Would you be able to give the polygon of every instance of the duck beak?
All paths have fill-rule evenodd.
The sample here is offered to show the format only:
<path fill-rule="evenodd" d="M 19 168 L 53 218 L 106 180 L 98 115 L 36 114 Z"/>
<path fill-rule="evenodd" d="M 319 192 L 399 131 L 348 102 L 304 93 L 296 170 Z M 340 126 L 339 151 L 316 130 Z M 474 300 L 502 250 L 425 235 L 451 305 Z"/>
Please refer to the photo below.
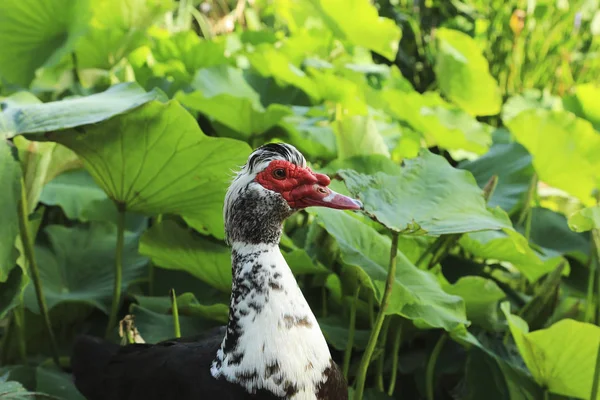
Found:
<path fill-rule="evenodd" d="M 295 208 L 304 208 L 312 206 L 317 206 L 343 210 L 358 210 L 363 208 L 363 204 L 358 200 L 349 197 L 336 192 L 325 186 L 318 184 L 312 184 L 308 185 L 303 185 L 292 190 L 289 196 L 294 199 L 294 204 Z"/>

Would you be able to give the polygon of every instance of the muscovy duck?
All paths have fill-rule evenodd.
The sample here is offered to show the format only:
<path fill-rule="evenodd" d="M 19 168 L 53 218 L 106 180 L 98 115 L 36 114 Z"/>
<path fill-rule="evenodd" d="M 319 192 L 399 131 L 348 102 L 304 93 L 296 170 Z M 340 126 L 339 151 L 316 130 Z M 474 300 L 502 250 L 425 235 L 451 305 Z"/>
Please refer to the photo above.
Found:
<path fill-rule="evenodd" d="M 250 155 L 246 164 L 232 181 L 225 198 L 224 213 L 226 240 L 232 249 L 232 287 L 228 325 L 197 337 L 169 340 L 155 344 L 133 344 L 122 346 L 89 336 L 80 336 L 75 342 L 71 361 L 76 387 L 89 400 L 192 400 L 206 399 L 225 400 L 232 399 L 343 400 L 348 399 L 346 382 L 332 357 L 317 321 L 301 291 L 279 248 L 284 220 L 298 210 L 311 206 L 356 210 L 363 207 L 359 201 L 337 193 L 328 188 L 330 180 L 326 175 L 315 173 L 308 168 L 304 157 L 294 146 L 279 143 L 263 145 Z"/>

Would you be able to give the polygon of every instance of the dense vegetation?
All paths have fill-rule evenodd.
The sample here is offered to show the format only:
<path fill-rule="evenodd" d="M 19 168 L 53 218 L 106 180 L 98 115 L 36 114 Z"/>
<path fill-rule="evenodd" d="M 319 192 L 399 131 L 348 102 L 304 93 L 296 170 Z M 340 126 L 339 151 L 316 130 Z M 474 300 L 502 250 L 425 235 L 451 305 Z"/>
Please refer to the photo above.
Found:
<path fill-rule="evenodd" d="M 365 204 L 365 214 L 308 209 L 288 220 L 281 246 L 352 388 L 370 399 L 599 399 L 600 351 L 600 85 L 600 14 L 598 0 L 483 1 L 405 0 L 209 0 L 1 0 L 0 5 L 0 393 L 1 399 L 39 398 L 82 399 L 71 382 L 68 357 L 74 336 L 84 332 L 119 340 L 159 341 L 174 336 L 176 320 L 185 336 L 226 322 L 231 278 L 229 250 L 223 242 L 222 200 L 233 169 L 244 163 L 252 148 L 269 141 L 286 141 L 300 148 L 314 169 L 337 177 L 334 189 L 360 197 Z"/>

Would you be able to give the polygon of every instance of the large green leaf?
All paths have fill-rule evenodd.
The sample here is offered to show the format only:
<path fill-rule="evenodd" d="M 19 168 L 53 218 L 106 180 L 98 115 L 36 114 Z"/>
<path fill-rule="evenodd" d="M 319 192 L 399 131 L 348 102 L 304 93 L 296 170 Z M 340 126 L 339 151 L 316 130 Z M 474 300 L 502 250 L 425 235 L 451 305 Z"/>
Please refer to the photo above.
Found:
<path fill-rule="evenodd" d="M 130 312 L 135 318 L 135 324 L 140 334 L 146 343 L 156 343 L 160 341 L 171 339 L 175 337 L 174 331 L 173 318 L 172 314 L 163 314 L 146 309 L 135 304 L 132 304 Z M 182 337 L 189 337 L 205 332 L 219 324 L 199 318 L 182 315 L 179 318 Z"/>
<path fill-rule="evenodd" d="M 594 229 L 600 229 L 600 206 L 599 205 L 592 207 L 588 207 L 578 211 L 569 217 L 568 222 L 570 228 L 576 232 L 580 232 L 587 231 Z"/>
<path fill-rule="evenodd" d="M 231 289 L 231 257 L 229 249 L 223 244 L 217 243 L 199 235 L 194 235 L 189 231 L 172 221 L 164 221 L 147 230 L 141 238 L 139 249 L 140 253 L 149 256 L 155 264 L 163 268 L 181 270 L 186 271 L 212 286 L 224 292 L 229 293 Z"/>
<path fill-rule="evenodd" d="M 66 2 L 59 0 L 3 0 L 0 4 L 0 67 L 0 76 L 9 82 L 23 86 L 29 86 L 35 75 L 35 71 L 41 66 L 56 64 L 65 55 L 72 51 L 81 35 L 85 33 L 89 16 L 89 2 L 84 0 Z"/>
<path fill-rule="evenodd" d="M 5 107 L 0 115 L 0 137 L 9 138 L 17 134 L 50 132 L 100 122 L 138 107 L 152 100 L 163 98 L 162 94 L 158 91 L 145 92 L 140 86 L 134 83 L 123 83 L 112 87 L 104 92 L 85 97 L 79 97 L 47 103 L 18 103 L 9 99 L 4 102 Z"/>
<path fill-rule="evenodd" d="M 479 347 L 473 347 L 469 352 L 466 365 L 464 392 L 460 398 L 464 400 L 504 400 L 508 399 L 521 400 L 537 400 L 543 397 L 542 390 L 525 371 L 507 360 L 495 354 L 489 349 L 479 343 Z M 490 390 L 491 386 L 495 390 Z"/>
<path fill-rule="evenodd" d="M 530 89 L 508 98 L 502 107 L 502 119 L 505 124 L 522 112 L 527 110 L 534 109 L 561 110 L 562 106 L 561 100 L 559 97 L 551 95 L 549 92 L 535 89 Z"/>
<path fill-rule="evenodd" d="M 563 190 L 578 198 L 587 205 L 596 204 L 592 194 L 594 189 L 600 187 L 600 137 L 590 123 L 567 112 L 540 110 L 529 110 L 521 113 L 506 124 L 515 137 L 533 156 L 533 164 L 540 179 L 550 185 Z"/>
<path fill-rule="evenodd" d="M 573 94 L 563 98 L 563 104 L 564 108 L 578 116 L 587 120 L 593 125 L 596 130 L 600 132 L 600 110 L 597 105 L 597 100 L 600 96 L 600 87 L 598 84 L 590 83 L 576 86 Z"/>
<path fill-rule="evenodd" d="M 530 241 L 539 247 L 546 259 L 558 256 L 567 255 L 573 256 L 584 263 L 587 262 L 590 250 L 590 241 L 588 236 L 584 233 L 573 232 L 569 227 L 566 217 L 562 214 L 545 208 L 535 207 L 532 210 Z"/>
<path fill-rule="evenodd" d="M 502 309 L 508 321 L 511 333 L 527 366 L 538 383 L 553 393 L 584 399 L 590 399 L 593 377 L 595 372 L 596 358 L 600 344 L 600 327 L 590 324 L 568 319 L 561 320 L 548 328 L 530 332 L 525 321 L 514 315 L 510 314 L 510 307 L 508 303 L 502 303 Z M 600 399 L 600 393 L 597 398 Z"/>
<path fill-rule="evenodd" d="M 0 212 L 2 223 L 0 223 L 0 282 L 5 282 L 11 269 L 15 266 L 15 262 L 17 257 L 17 252 L 15 246 L 15 240 L 19 232 L 18 207 L 21 197 L 21 169 L 19 163 L 13 156 L 8 142 L 0 138 L 0 187 L 2 187 L 3 192 L 0 198 Z"/>
<path fill-rule="evenodd" d="M 369 116 L 345 116 L 336 121 L 336 127 L 335 131 L 337 140 L 338 157 L 343 159 L 359 155 L 380 154 L 390 157 L 390 154 L 383 137 L 380 133 L 373 118 Z"/>
<path fill-rule="evenodd" d="M 435 33 L 437 48 L 435 71 L 441 92 L 454 102 L 459 105 L 473 115 L 494 115 L 499 113 L 501 108 L 501 94 L 497 83 L 490 74 L 488 64 L 475 40 L 466 34 L 455 30 L 440 28 Z"/>
<path fill-rule="evenodd" d="M 85 302 L 107 313 L 110 309 L 114 282 L 114 275 L 116 236 L 116 227 L 112 224 L 93 223 L 87 227 L 68 228 L 60 225 L 53 225 L 46 227 L 45 231 L 50 243 L 50 247 L 36 245 L 36 253 L 47 304 L 50 309 L 61 302 Z M 146 274 L 147 259 L 137 253 L 138 236 L 126 231 L 123 264 L 123 277 L 122 286 L 124 291 L 131 282 Z M 35 313 L 39 310 L 33 288 L 30 284 L 25 293 L 25 305 Z"/>
<path fill-rule="evenodd" d="M 390 89 L 377 94 L 385 101 L 385 110 L 396 118 L 407 123 L 414 129 L 423 135 L 429 147 L 437 146 L 450 150 L 465 150 L 479 154 L 484 154 L 492 143 L 490 126 L 481 123 L 463 110 L 446 102 L 435 92 L 428 92 L 421 94 L 415 91 L 396 90 Z"/>
<path fill-rule="evenodd" d="M 396 274 L 389 305 L 385 312 L 389 314 L 398 314 L 412 320 L 420 327 L 439 327 L 449 331 L 466 322 L 464 303 L 460 297 L 448 294 L 442 290 L 439 283 L 433 275 L 417 268 L 400 252 L 398 252 Z M 313 211 L 317 216 L 319 222 L 337 242 L 341 253 L 341 260 L 346 267 L 356 274 L 359 281 L 374 292 L 377 300 L 381 301 L 386 281 L 391 243 L 390 239 L 346 213 L 327 209 L 319 209 Z"/>
<path fill-rule="evenodd" d="M 178 93 L 176 98 L 188 107 L 201 112 L 213 119 L 237 132 L 245 139 L 252 135 L 261 134 L 277 124 L 284 116 L 291 114 L 289 107 L 277 104 L 271 104 L 265 109 L 261 104 L 259 95 L 245 80 L 241 70 L 222 65 L 198 70 L 191 86 L 197 91 L 189 93 Z"/>
<path fill-rule="evenodd" d="M 130 52 L 147 41 L 147 28 L 160 16 L 173 8 L 173 0 L 104 0 L 100 2 L 94 2 L 93 16 L 90 22 L 90 29 L 78 44 L 76 52 L 79 68 L 90 68 L 109 69 L 116 65 Z"/>
<path fill-rule="evenodd" d="M 451 285 L 444 286 L 444 290 L 448 293 L 462 297 L 465 303 L 467 318 L 475 324 L 493 331 L 499 329 L 501 325 L 498 320 L 498 303 L 506 297 L 505 293 L 491 280 L 475 276 L 468 276 L 459 279 L 458 281 Z"/>
<path fill-rule="evenodd" d="M 152 49 L 152 55 L 159 63 L 166 63 L 181 62 L 184 66 L 191 80 L 198 69 L 209 67 L 222 64 L 226 64 L 228 60 L 225 55 L 225 45 L 224 41 L 207 40 L 201 39 L 194 31 L 182 31 L 168 37 L 157 38 Z"/>
<path fill-rule="evenodd" d="M 248 59 L 254 69 L 263 76 L 268 77 L 273 77 L 278 83 L 295 86 L 302 90 L 312 98 L 318 101 L 319 97 L 319 92 L 314 82 L 301 70 L 289 61 L 287 57 L 271 45 L 261 45 L 256 48 L 255 51 L 248 54 Z"/>
<path fill-rule="evenodd" d="M 509 213 L 522 201 L 530 185 L 534 170 L 532 164 L 532 158 L 525 148 L 518 143 L 498 143 L 493 145 L 488 152 L 481 157 L 473 161 L 462 163 L 458 166 L 471 172 L 475 178 L 479 186 L 483 188 L 492 176 L 498 176 L 498 183 L 490 199 L 488 199 L 488 207 L 494 207 L 499 206 Z"/>
<path fill-rule="evenodd" d="M 364 175 L 351 170 L 344 170 L 339 172 L 349 190 L 360 198 L 366 211 L 387 227 L 399 232 L 412 231 L 426 232 L 430 235 L 436 235 L 512 227 L 505 215 L 490 212 L 487 208 L 481 190 L 477 186 L 473 177 L 469 172 L 452 168 L 445 159 L 424 150 L 420 157 L 408 160 L 403 168 L 398 167 L 395 175 L 380 172 L 372 175 Z"/>
<path fill-rule="evenodd" d="M 172 269 L 185 271 L 225 293 L 229 293 L 231 289 L 231 256 L 230 249 L 222 243 L 197 234 L 180 226 L 173 221 L 164 221 L 147 230 L 142 237 L 139 250 L 141 254 L 149 256 L 156 265 L 166 269 Z M 327 269 L 320 264 L 314 262 L 303 249 L 294 249 L 283 254 L 293 274 L 304 274 L 328 273 Z"/>
<path fill-rule="evenodd" d="M 70 374 L 64 372 L 56 368 L 50 368 L 42 366 L 14 365 L 6 367 L 0 370 L 0 374 L 7 373 L 10 379 L 20 382 L 27 389 L 35 392 L 35 393 L 23 391 L 22 397 L 3 396 L 2 390 L 0 388 L 0 398 L 4 400 L 12 400 L 25 399 L 30 400 L 34 399 L 61 400 L 86 400 L 83 396 L 77 389 Z"/>
<path fill-rule="evenodd" d="M 330 160 L 335 158 L 337 153 L 337 146 L 335 133 L 329 124 L 328 117 L 323 111 L 317 110 L 312 111 L 305 107 L 292 107 L 294 114 L 286 116 L 279 122 L 278 127 L 282 128 L 285 132 L 276 136 L 293 145 L 300 151 L 308 157 L 309 155 L 314 159 L 323 159 Z"/>
<path fill-rule="evenodd" d="M 491 260 L 498 260 L 512 263 L 529 281 L 534 282 L 542 276 L 555 268 L 558 261 L 553 259 L 543 259 L 535 251 L 531 249 L 526 238 L 516 231 L 506 229 L 505 231 L 486 231 L 469 233 L 461 237 L 459 243 L 464 249 L 475 257 Z"/>
<path fill-rule="evenodd" d="M 81 157 L 86 167 L 101 188 L 121 207 L 129 211 L 152 215 L 163 213 L 171 213 L 181 215 L 198 230 L 207 230 L 217 237 L 223 237 L 222 204 L 232 169 L 244 163 L 251 149 L 245 144 L 231 139 L 206 137 L 202 132 L 193 117 L 180 105 L 174 101 L 164 104 L 154 101 L 130 113 L 113 118 L 105 122 L 76 129 L 48 134 L 47 137 L 70 148 Z"/>
<path fill-rule="evenodd" d="M 365 47 L 383 56 L 391 61 L 395 60 L 401 36 L 401 32 L 393 20 L 379 17 L 377 9 L 367 0 L 310 0 L 321 15 L 324 21 L 336 36 L 353 44 Z"/>
<path fill-rule="evenodd" d="M 106 194 L 94 181 L 91 175 L 84 169 L 79 169 L 62 174 L 57 177 L 45 185 L 40 197 L 41 202 L 48 205 L 60 205 L 69 219 L 85 221 L 90 220 L 90 214 L 94 212 L 92 208 L 104 206 L 100 203 L 108 203 L 107 206 L 114 209 L 114 218 L 107 218 L 112 221 L 116 221 L 116 209 Z"/>

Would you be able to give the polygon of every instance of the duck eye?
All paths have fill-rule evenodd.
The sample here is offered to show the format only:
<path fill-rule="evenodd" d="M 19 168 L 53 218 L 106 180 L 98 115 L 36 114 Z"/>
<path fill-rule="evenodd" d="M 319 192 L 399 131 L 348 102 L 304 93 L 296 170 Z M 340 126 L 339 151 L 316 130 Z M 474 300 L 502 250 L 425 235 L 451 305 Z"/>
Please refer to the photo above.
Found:
<path fill-rule="evenodd" d="M 280 169 L 275 169 L 272 174 L 275 179 L 281 180 L 286 178 L 286 173 L 285 169 L 279 168 Z"/>

